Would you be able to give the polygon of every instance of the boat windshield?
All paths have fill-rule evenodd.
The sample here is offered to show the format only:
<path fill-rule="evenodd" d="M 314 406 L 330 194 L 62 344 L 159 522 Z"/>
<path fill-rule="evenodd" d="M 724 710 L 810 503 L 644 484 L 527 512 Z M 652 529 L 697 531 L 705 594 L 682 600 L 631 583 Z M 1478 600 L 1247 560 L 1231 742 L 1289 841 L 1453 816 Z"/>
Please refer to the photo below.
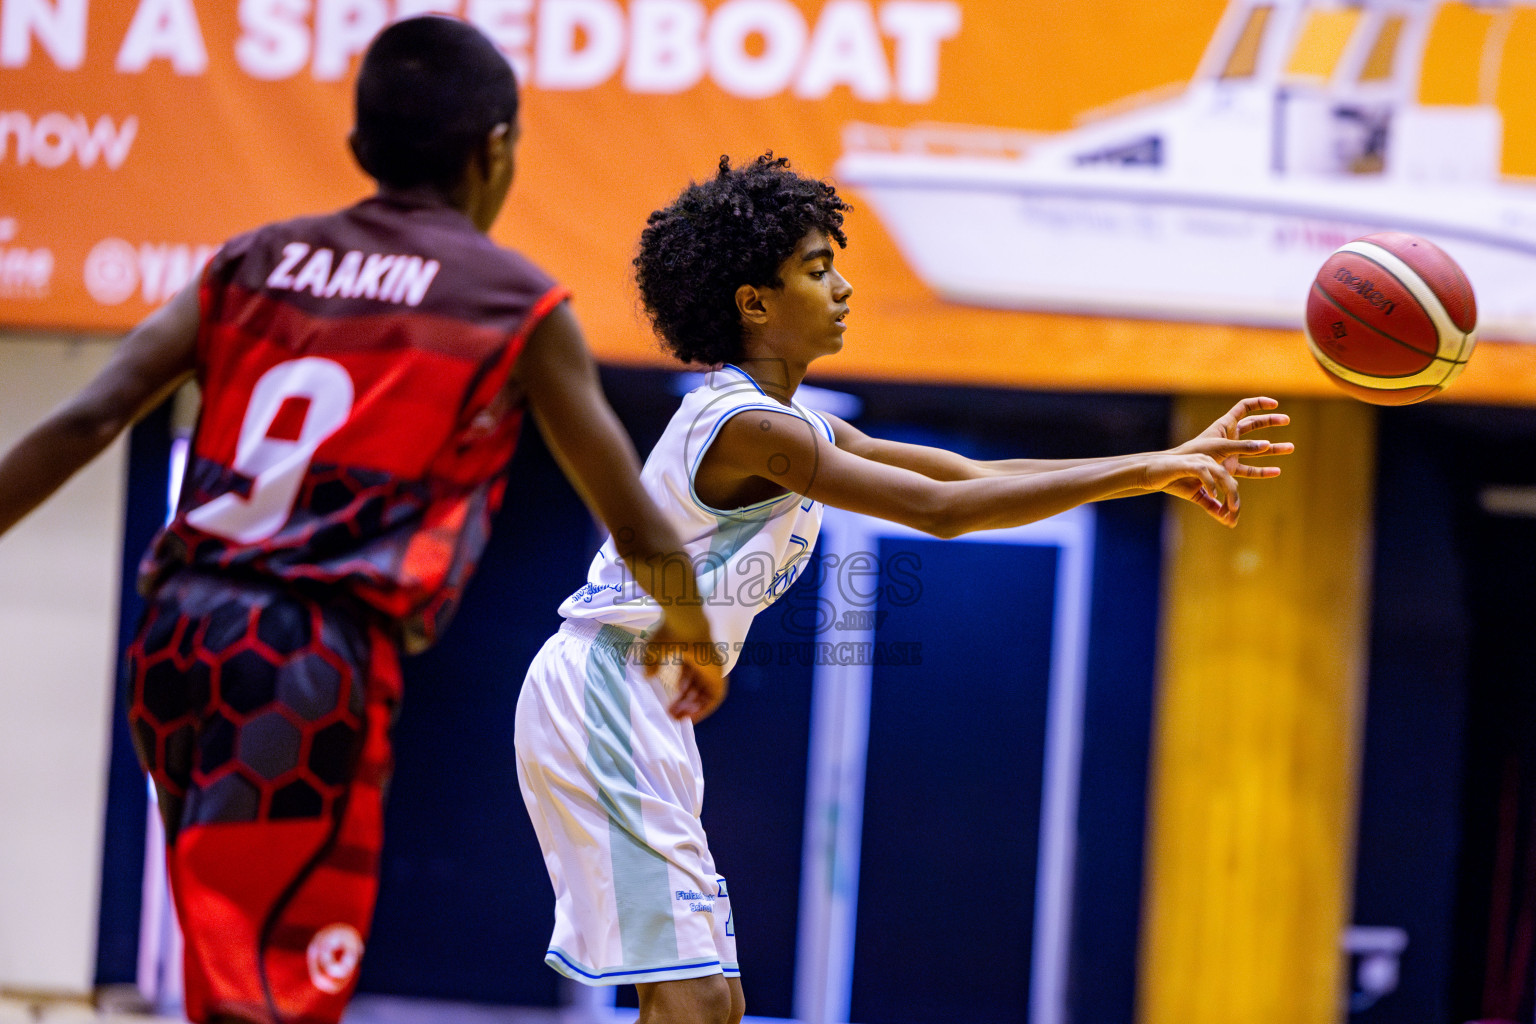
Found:
<path fill-rule="evenodd" d="M 1358 80 L 1363 83 L 1374 82 L 1388 82 L 1393 78 L 1397 51 L 1405 23 L 1405 17 L 1401 14 L 1390 14 L 1382 17 L 1375 39 L 1361 68 Z"/>
<path fill-rule="evenodd" d="M 1286 68 L 1287 78 L 1324 84 L 1331 80 L 1348 44 L 1360 21 L 1361 11 L 1358 7 L 1309 10 Z"/>
<path fill-rule="evenodd" d="M 1256 73 L 1264 35 L 1274 10 L 1272 4 L 1259 4 L 1252 7 L 1220 74 L 1220 79 L 1229 80 L 1251 78 Z"/>

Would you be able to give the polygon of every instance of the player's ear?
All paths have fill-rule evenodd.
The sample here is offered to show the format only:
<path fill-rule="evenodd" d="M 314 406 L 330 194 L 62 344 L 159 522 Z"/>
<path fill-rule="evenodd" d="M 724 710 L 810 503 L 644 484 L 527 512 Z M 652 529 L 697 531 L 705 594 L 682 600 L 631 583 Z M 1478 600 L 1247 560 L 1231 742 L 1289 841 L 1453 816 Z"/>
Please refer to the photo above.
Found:
<path fill-rule="evenodd" d="M 764 302 L 762 290 L 753 285 L 740 285 L 735 294 L 736 307 L 744 323 L 760 324 L 765 323 L 768 318 L 768 311 Z"/>
<path fill-rule="evenodd" d="M 510 171 L 518 130 L 517 125 L 511 122 L 504 122 L 493 127 L 487 134 L 482 145 L 480 155 L 482 164 L 488 180 L 497 180 L 502 174 Z"/>

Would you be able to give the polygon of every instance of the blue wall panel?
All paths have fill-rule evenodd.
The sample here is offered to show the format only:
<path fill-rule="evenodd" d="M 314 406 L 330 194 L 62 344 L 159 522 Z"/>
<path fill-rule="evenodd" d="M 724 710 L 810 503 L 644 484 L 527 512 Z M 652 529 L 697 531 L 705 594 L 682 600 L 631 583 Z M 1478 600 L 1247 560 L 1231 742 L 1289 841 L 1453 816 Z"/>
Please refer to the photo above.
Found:
<path fill-rule="evenodd" d="M 882 566 L 904 553 L 917 558 L 920 595 L 912 603 L 881 600 L 875 643 L 920 643 L 922 665 L 876 665 L 873 673 L 862 853 L 851 1014 L 860 1024 L 990 1024 L 1021 1020 L 1027 1007 L 1058 548 L 1054 546 L 885 540 L 878 547 Z"/>

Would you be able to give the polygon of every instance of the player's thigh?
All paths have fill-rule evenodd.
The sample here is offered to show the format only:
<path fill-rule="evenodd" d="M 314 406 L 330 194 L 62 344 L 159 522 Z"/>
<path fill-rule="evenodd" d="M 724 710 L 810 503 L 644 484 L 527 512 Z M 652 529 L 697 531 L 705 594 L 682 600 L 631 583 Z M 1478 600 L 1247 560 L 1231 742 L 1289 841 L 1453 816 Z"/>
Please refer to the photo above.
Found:
<path fill-rule="evenodd" d="M 211 667 L 197 654 L 204 623 L 198 609 L 187 609 L 178 587 L 152 600 L 126 653 L 126 700 L 131 737 L 140 762 L 155 784 L 159 809 L 164 817 L 168 835 L 175 837 L 193 780 L 197 757 L 199 727 L 204 719 L 211 690 Z"/>
<path fill-rule="evenodd" d="M 159 591 L 128 653 L 129 717 L 136 749 L 159 790 L 169 838 L 173 844 L 182 828 L 214 824 L 333 818 L 358 774 L 359 760 L 382 716 L 386 743 L 397 668 L 377 665 L 375 629 L 350 609 L 289 593 L 280 586 L 184 572 L 169 580 Z M 371 706 L 377 700 L 391 705 L 380 715 Z"/>
<path fill-rule="evenodd" d="M 338 1020 L 351 992 L 376 897 L 378 857 L 382 842 L 382 787 L 390 771 L 390 730 L 399 670 L 392 645 L 377 624 L 340 605 L 257 584 L 219 585 L 179 586 L 182 612 L 195 621 L 171 647 L 187 651 L 181 658 L 209 666 L 214 684 L 193 732 L 192 765 L 179 829 L 169 832 L 171 877 L 188 952 L 186 971 L 189 1013 L 195 1021 L 217 1012 L 254 1020 L 298 1020 L 318 1024 Z"/>
<path fill-rule="evenodd" d="M 723 975 L 715 974 L 703 977 L 637 984 L 640 1024 L 728 1024 L 732 1021 L 740 990 L 739 982 L 734 989 Z"/>
<path fill-rule="evenodd" d="M 726 978 L 731 997 L 731 1006 L 728 1020 L 729 1024 L 740 1024 L 745 1014 L 745 1007 L 744 994 L 741 980 L 739 976 Z"/>

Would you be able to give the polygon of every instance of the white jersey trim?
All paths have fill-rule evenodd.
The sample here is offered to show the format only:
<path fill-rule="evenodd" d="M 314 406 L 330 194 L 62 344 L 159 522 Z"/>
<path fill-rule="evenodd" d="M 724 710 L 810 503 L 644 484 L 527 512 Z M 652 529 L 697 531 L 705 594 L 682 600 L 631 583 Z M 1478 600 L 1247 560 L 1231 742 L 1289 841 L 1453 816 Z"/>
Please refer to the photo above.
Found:
<path fill-rule="evenodd" d="M 688 485 L 690 497 L 698 508 L 712 515 L 728 519 L 747 518 L 785 502 L 789 499 L 803 500 L 806 496 L 787 490 L 784 494 L 750 505 L 728 510 L 717 508 L 703 501 L 696 492 L 696 476 L 698 469 L 720 431 L 726 423 L 740 413 L 752 411 L 772 412 L 796 417 L 806 421 L 814 428 L 819 425 L 826 435 L 829 442 L 835 444 L 835 433 L 828 422 L 820 414 L 793 401 L 787 406 L 772 399 L 751 376 L 739 367 L 728 363 L 720 368 L 733 370 L 769 402 L 740 406 L 725 412 L 713 426 L 709 435 L 688 470 Z"/>

